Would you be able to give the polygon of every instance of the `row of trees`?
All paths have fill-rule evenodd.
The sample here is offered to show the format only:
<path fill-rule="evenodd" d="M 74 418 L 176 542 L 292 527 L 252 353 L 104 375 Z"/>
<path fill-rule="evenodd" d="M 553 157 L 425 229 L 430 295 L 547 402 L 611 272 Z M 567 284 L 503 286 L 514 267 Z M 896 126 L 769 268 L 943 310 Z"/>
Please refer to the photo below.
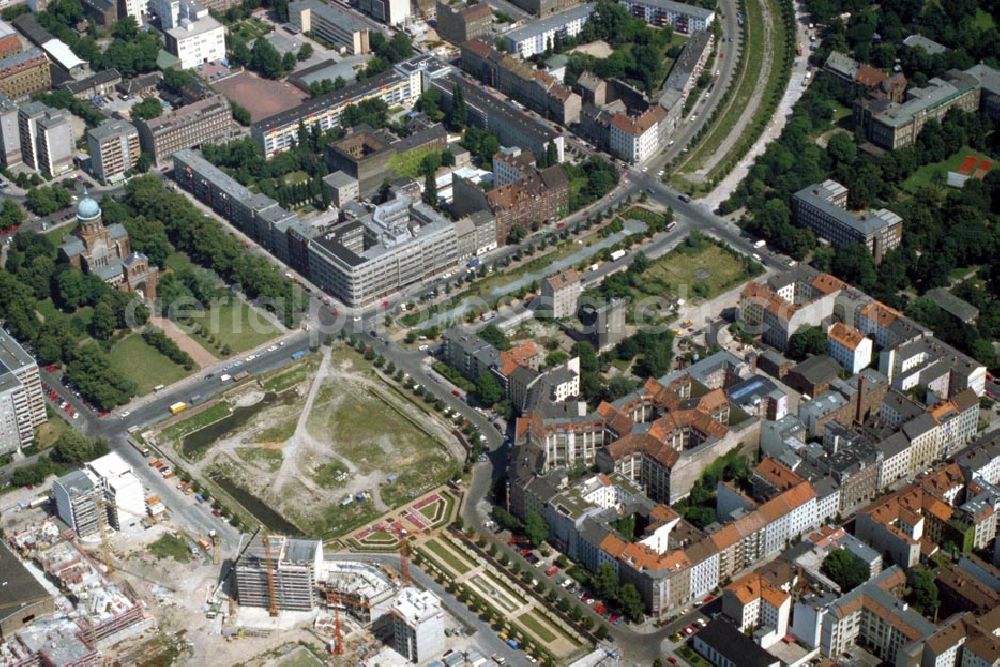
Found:
<path fill-rule="evenodd" d="M 295 52 L 288 52 L 283 55 L 268 41 L 262 37 L 255 38 L 252 48 L 247 46 L 246 41 L 236 33 L 231 32 L 226 35 L 230 61 L 234 66 L 243 67 L 255 71 L 265 78 L 274 80 L 282 78 L 292 71 L 296 66 L 298 61 Z"/>
<path fill-rule="evenodd" d="M 35 214 L 41 216 L 46 216 L 68 207 L 71 202 L 71 195 L 66 189 L 59 187 L 43 186 L 29 189 L 26 194 L 25 206 Z"/>
<path fill-rule="evenodd" d="M 144 329 L 141 334 L 144 341 L 176 364 L 184 367 L 188 371 L 195 369 L 195 363 L 191 356 L 180 348 L 175 341 L 170 338 L 159 328 L 150 326 Z"/>

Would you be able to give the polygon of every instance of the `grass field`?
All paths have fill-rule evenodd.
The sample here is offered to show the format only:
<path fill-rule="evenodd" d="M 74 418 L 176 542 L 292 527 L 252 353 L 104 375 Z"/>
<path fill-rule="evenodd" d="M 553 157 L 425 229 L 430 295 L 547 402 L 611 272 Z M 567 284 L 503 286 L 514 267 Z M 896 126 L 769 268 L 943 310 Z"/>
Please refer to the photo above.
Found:
<path fill-rule="evenodd" d="M 553 642 L 557 639 L 557 635 L 550 630 L 547 624 L 545 624 L 534 614 L 529 612 L 521 615 L 514 621 L 518 624 L 522 625 L 539 639 L 547 643 Z"/>
<path fill-rule="evenodd" d="M 989 12 L 979 7 L 976 12 L 975 21 L 976 27 L 986 30 L 990 29 L 995 25 L 995 21 Z"/>
<path fill-rule="evenodd" d="M 282 460 L 281 450 L 262 447 L 237 447 L 235 450 L 239 458 L 250 463 L 256 464 L 268 469 L 273 472 L 279 470 Z"/>
<path fill-rule="evenodd" d="M 293 414 L 263 430 L 254 436 L 254 440 L 259 443 L 274 443 L 283 442 L 289 439 L 295 432 L 298 419 L 298 415 Z"/>
<path fill-rule="evenodd" d="M 465 561 L 456 555 L 452 550 L 445 547 L 434 539 L 426 541 L 425 546 L 433 555 L 435 559 L 440 561 L 455 573 L 459 575 L 465 574 L 471 570 L 471 566 Z"/>
<path fill-rule="evenodd" d="M 177 440 L 212 423 L 229 415 L 231 411 L 229 404 L 222 402 L 218 402 L 199 413 L 177 422 L 163 430 L 160 435 L 165 440 Z"/>
<path fill-rule="evenodd" d="M 707 286 L 707 291 L 700 296 L 711 299 L 749 277 L 744 263 L 715 244 L 709 243 L 702 251 L 689 255 L 678 248 L 653 263 L 643 275 L 644 282 L 657 282 L 661 284 L 669 285 L 669 291 L 676 295 L 681 290 L 686 289 L 690 292 L 696 284 L 701 283 Z"/>
<path fill-rule="evenodd" d="M 220 348 L 228 344 L 234 355 L 256 347 L 279 335 L 278 329 L 257 310 L 240 300 L 228 300 L 215 303 L 207 310 L 192 314 L 193 324 L 202 324 L 216 340 Z M 191 336 L 211 353 L 218 355 L 217 347 L 206 338 L 191 332 Z"/>
<path fill-rule="evenodd" d="M 137 395 L 144 395 L 152 391 L 153 387 L 160 384 L 169 385 L 187 376 L 189 372 L 169 359 L 144 341 L 139 333 L 133 333 L 114 345 L 110 353 L 112 367 L 117 373 L 137 383 Z"/>
<path fill-rule="evenodd" d="M 55 306 L 51 298 L 47 298 L 36 302 L 36 312 L 43 317 L 47 319 L 53 317 L 66 316 L 66 314 Z M 80 322 L 81 326 L 85 328 L 89 327 L 93 314 L 93 308 L 89 306 L 85 306 L 76 310 L 71 316 Z"/>
<path fill-rule="evenodd" d="M 924 165 L 902 182 L 902 189 L 911 194 L 916 194 L 922 190 L 929 188 L 945 187 L 946 176 L 948 172 L 957 170 L 967 156 L 975 156 L 979 159 L 991 159 L 987 155 L 978 152 L 968 146 L 964 146 L 955 154 L 943 161 Z"/>
<path fill-rule="evenodd" d="M 172 558 L 176 561 L 182 563 L 187 563 L 191 561 L 188 542 L 184 539 L 174 534 L 167 533 L 162 536 L 150 545 L 149 549 L 152 554 L 158 558 Z"/>
<path fill-rule="evenodd" d="M 271 32 L 272 28 L 258 19 L 253 18 L 244 20 L 230 26 L 228 32 L 239 36 L 245 41 L 249 42 L 258 37 Z"/>
<path fill-rule="evenodd" d="M 296 185 L 309 182 L 309 174 L 303 171 L 295 171 L 284 176 L 282 180 L 285 185 Z"/>
<path fill-rule="evenodd" d="M 46 406 L 46 410 L 48 414 L 48 420 L 37 428 L 35 440 L 38 449 L 44 449 L 53 445 L 56 440 L 64 433 L 70 429 L 68 422 L 55 412 L 50 406 Z"/>
<path fill-rule="evenodd" d="M 306 357 L 303 361 L 288 367 L 267 377 L 263 380 L 262 385 L 265 390 L 279 392 L 304 382 L 319 366 L 319 357 L 315 355 Z"/>
<path fill-rule="evenodd" d="M 424 146 L 401 153 L 397 153 L 390 158 L 388 164 L 388 169 L 392 171 L 399 176 L 414 178 L 420 175 L 420 168 L 423 158 L 440 152 L 434 146 Z"/>
<path fill-rule="evenodd" d="M 313 470 L 312 477 L 319 485 L 325 488 L 336 488 L 344 485 L 347 479 L 342 479 L 343 474 L 349 472 L 347 468 L 338 462 L 335 461 L 322 464 L 318 466 Z"/>

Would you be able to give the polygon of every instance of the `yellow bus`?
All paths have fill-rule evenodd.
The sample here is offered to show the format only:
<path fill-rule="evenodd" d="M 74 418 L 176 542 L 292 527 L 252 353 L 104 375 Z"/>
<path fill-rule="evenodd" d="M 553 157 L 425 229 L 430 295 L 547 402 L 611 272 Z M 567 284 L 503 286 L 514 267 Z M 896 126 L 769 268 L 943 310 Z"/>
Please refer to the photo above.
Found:
<path fill-rule="evenodd" d="M 169 408 L 169 410 L 172 415 L 176 415 L 182 412 L 187 409 L 188 405 L 184 402 L 178 402 L 173 404 Z"/>

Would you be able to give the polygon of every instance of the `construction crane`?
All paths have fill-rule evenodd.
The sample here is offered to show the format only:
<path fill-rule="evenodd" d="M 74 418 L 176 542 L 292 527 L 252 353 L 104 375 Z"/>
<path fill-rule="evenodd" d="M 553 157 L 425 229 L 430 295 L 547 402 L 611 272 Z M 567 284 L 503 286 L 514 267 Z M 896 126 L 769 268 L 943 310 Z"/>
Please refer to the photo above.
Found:
<path fill-rule="evenodd" d="M 269 601 L 269 615 L 276 618 L 279 614 L 276 590 L 275 573 L 278 564 L 276 560 L 272 559 L 271 553 L 269 536 L 267 532 L 262 532 L 262 541 L 265 557 L 265 569 Z"/>
<path fill-rule="evenodd" d="M 220 540 L 216 530 L 213 528 L 209 530 L 209 537 L 211 538 L 213 546 L 213 562 L 215 565 L 219 565 L 221 561 L 221 540 Z"/>
<path fill-rule="evenodd" d="M 403 537 L 400 541 L 399 553 L 400 551 L 400 564 L 401 586 L 410 586 L 412 582 L 410 574 L 410 566 L 407 540 Z"/>

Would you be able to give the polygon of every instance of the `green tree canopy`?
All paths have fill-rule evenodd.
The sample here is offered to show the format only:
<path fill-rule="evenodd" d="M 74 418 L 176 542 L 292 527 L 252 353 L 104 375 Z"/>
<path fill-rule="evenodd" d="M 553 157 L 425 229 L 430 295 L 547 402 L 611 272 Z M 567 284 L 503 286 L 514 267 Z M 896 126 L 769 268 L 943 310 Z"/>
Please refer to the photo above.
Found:
<path fill-rule="evenodd" d="M 847 593 L 868 580 L 870 573 L 867 565 L 860 559 L 845 549 L 837 549 L 829 554 L 824 560 L 821 569 L 823 573 L 840 586 L 843 593 Z"/>

